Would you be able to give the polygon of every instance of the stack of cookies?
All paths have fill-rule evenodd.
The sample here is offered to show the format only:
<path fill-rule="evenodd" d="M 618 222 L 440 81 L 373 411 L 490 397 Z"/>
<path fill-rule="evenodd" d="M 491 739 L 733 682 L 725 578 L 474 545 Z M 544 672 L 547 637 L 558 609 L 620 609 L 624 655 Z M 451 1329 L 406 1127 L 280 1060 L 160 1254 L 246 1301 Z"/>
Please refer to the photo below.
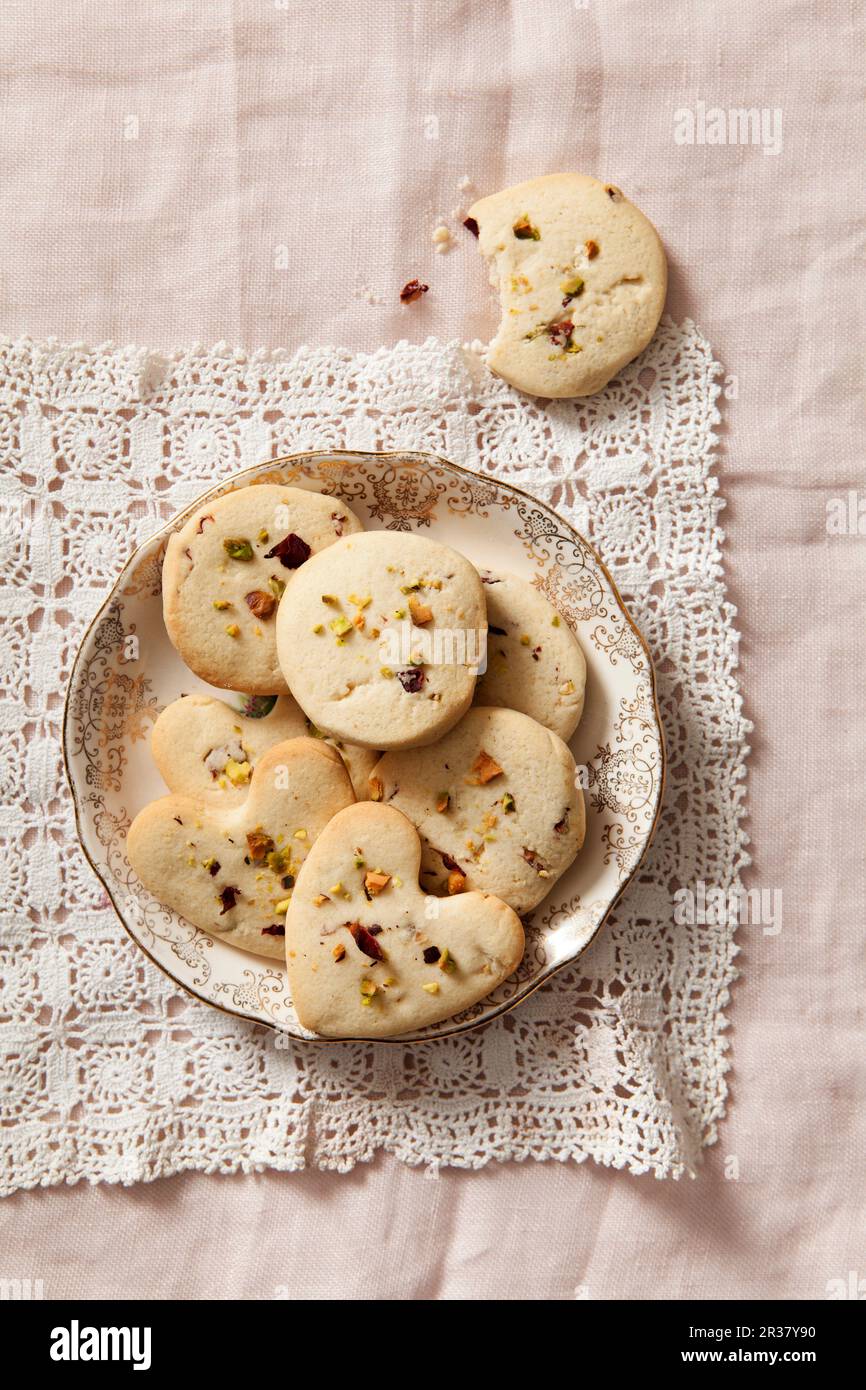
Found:
<path fill-rule="evenodd" d="M 259 484 L 239 488 L 199 507 L 170 539 L 163 570 L 164 617 L 170 639 L 190 669 L 213 687 L 246 693 L 236 705 L 205 694 L 184 696 L 164 709 L 153 730 L 152 753 L 171 794 L 142 809 L 127 834 L 130 863 L 155 898 L 219 940 L 260 955 L 285 958 L 294 1006 L 302 1026 L 327 1037 L 392 1036 L 438 1022 L 482 1000 L 518 967 L 525 947 L 521 918 L 541 901 L 578 854 L 584 838 L 584 805 L 568 741 L 582 716 L 585 659 L 566 621 L 531 583 L 512 575 L 478 570 L 457 551 L 419 535 L 383 530 L 369 532 L 341 500 L 289 486 Z"/>

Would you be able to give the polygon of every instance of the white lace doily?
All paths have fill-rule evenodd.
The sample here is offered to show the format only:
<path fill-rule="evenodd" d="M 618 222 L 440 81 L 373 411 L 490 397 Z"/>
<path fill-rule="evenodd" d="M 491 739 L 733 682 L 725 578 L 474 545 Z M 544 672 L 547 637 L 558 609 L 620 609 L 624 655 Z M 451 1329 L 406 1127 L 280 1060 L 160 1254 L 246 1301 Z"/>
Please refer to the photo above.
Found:
<path fill-rule="evenodd" d="M 701 1146 L 714 1140 L 726 1097 L 725 1008 L 734 971 L 734 925 L 675 925 L 673 891 L 682 884 L 735 888 L 746 857 L 742 819 L 747 726 L 736 686 L 737 635 L 722 581 L 717 485 L 711 473 L 717 390 L 712 353 L 694 325 L 664 322 L 649 349 L 602 394 L 584 403 L 537 403 L 518 395 L 457 346 L 400 344 L 365 357 L 324 350 L 246 355 L 217 347 L 164 356 L 142 350 L 0 343 L 0 551 L 5 582 L 0 644 L 3 895 L 0 901 L 0 1190 L 78 1180 L 132 1182 L 186 1170 L 349 1168 L 382 1147 L 413 1164 L 479 1167 L 491 1159 L 575 1159 L 674 1176 L 693 1170 Z M 282 453 L 335 447 L 427 449 L 512 479 L 568 515 L 599 549 L 656 658 L 670 769 L 663 813 L 649 857 L 592 949 L 512 1013 L 477 1033 L 422 1046 L 278 1047 L 272 1032 L 245 1024 L 182 995 L 129 941 L 77 845 L 58 741 L 64 691 L 77 642 L 131 549 L 202 490 L 238 469 Z"/>

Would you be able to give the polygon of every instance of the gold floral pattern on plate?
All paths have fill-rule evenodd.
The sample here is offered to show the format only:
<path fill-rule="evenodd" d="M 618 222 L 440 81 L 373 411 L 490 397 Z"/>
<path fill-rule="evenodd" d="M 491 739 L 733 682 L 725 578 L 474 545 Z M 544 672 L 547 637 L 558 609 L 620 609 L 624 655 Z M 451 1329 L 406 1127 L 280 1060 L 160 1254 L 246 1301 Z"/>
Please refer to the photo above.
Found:
<path fill-rule="evenodd" d="M 524 575 L 552 600 L 579 634 L 589 667 L 586 715 L 571 743 L 585 792 L 587 832 L 584 850 L 527 923 L 527 949 L 519 970 L 490 996 L 455 1018 L 395 1041 L 422 1041 L 455 1035 L 511 1009 L 586 949 L 636 870 L 650 842 L 658 816 L 664 778 L 664 749 L 650 657 L 601 559 L 578 533 L 550 508 L 506 481 L 476 474 L 435 455 L 406 452 L 364 453 L 328 450 L 266 461 L 207 491 L 132 556 L 82 640 L 71 673 L 64 718 L 64 754 L 82 846 L 131 938 L 180 987 L 211 1005 L 300 1039 L 312 1039 L 295 1018 L 283 968 L 217 941 L 154 901 L 137 881 L 125 856 L 125 835 L 134 813 L 164 790 L 148 754 L 148 733 L 161 707 L 182 693 L 207 688 L 183 666 L 168 640 L 162 618 L 159 571 L 168 535 L 204 500 L 245 484 L 277 481 L 326 493 L 350 504 L 369 528 L 419 530 L 460 550 L 481 567 L 499 567 Z"/>

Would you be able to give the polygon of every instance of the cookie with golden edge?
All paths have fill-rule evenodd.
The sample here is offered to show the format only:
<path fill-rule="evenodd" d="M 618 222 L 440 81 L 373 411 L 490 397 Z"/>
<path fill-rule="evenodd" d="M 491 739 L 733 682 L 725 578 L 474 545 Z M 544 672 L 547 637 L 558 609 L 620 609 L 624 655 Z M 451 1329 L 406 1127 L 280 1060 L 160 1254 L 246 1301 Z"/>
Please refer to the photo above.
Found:
<path fill-rule="evenodd" d="M 198 797 L 215 805 L 232 806 L 241 804 L 248 794 L 251 777 L 260 758 L 273 744 L 297 737 L 322 737 L 291 696 L 239 696 L 242 708 L 235 708 L 215 697 L 196 693 L 179 698 L 163 710 L 153 726 L 150 749 L 162 777 L 172 792 Z M 339 741 L 334 745 L 346 764 L 357 799 L 369 797 L 368 778 L 379 753 Z"/>
<path fill-rule="evenodd" d="M 269 695 L 288 691 L 276 657 L 275 620 L 280 599 L 291 576 L 313 556 L 348 534 L 363 530 L 360 521 L 341 500 L 303 489 L 273 484 L 243 486 L 200 505 L 168 542 L 163 568 L 163 615 L 170 640 L 186 664 L 202 679 L 220 688 Z"/>
<path fill-rule="evenodd" d="M 491 370 L 522 391 L 547 398 L 588 396 L 601 390 L 611 378 L 649 344 L 663 311 L 667 285 L 666 258 L 659 236 L 647 217 L 613 185 L 583 174 L 559 173 L 532 179 L 479 200 L 470 210 L 501 306 L 501 321 L 486 358 Z"/>
<path fill-rule="evenodd" d="M 439 743 L 410 753 L 387 752 L 377 764 L 370 779 L 372 797 L 403 812 L 418 830 L 423 844 L 421 881 L 430 892 L 454 894 L 472 888 L 497 896 L 523 915 L 537 905 L 571 864 L 584 842 L 585 810 L 574 759 L 567 745 L 554 733 L 519 711 L 475 706 Z"/>
<path fill-rule="evenodd" d="M 509 906 L 492 896 L 470 891 L 449 899 L 429 898 L 418 884 L 421 848 L 417 833 L 402 813 L 389 806 L 361 803 L 338 813 L 318 838 L 300 872 L 286 919 L 286 957 L 292 1001 L 302 1026 L 326 1037 L 387 1037 L 421 1029 L 464 1010 L 490 993 L 516 969 L 524 952 L 524 934 L 520 920 Z"/>
<path fill-rule="evenodd" d="M 567 741 L 577 728 L 583 711 L 587 664 L 577 639 L 565 619 L 536 586 L 519 576 L 503 572 L 481 571 L 487 600 L 488 636 L 486 669 L 476 685 L 474 704 L 515 709 L 531 717 Z"/>
<path fill-rule="evenodd" d="M 134 819 L 127 835 L 127 855 L 134 871 L 156 899 L 214 937 L 257 954 L 279 959 L 284 953 L 285 915 L 302 865 L 316 839 L 337 812 L 355 803 L 348 772 L 337 752 L 321 740 L 298 738 L 275 744 L 264 753 L 253 772 L 246 797 L 239 805 L 216 809 L 210 801 L 174 793 L 145 806 Z"/>

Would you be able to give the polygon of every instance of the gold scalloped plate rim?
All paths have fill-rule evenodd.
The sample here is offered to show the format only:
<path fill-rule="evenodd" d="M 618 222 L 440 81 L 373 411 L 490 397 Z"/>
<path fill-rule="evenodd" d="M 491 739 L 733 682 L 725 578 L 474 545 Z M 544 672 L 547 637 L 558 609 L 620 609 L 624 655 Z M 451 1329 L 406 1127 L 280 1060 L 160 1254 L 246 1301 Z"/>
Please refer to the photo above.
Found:
<path fill-rule="evenodd" d="M 68 681 L 64 703 L 61 744 L 64 769 L 72 800 L 78 841 L 90 867 L 105 890 L 120 924 L 134 944 L 175 986 L 204 1005 L 304 1044 L 328 1045 L 381 1043 L 406 1046 L 430 1044 L 474 1031 L 511 1012 L 563 969 L 574 965 L 591 946 L 643 864 L 658 827 L 667 777 L 667 759 L 655 670 L 648 644 L 632 618 L 614 579 L 598 552 L 561 513 L 514 483 L 483 474 L 428 451 L 399 450 L 373 451 L 333 448 L 280 456 L 240 470 L 202 493 L 136 548 L 117 575 L 108 595 L 87 626 L 79 642 Z M 90 636 L 141 559 L 176 529 L 205 501 L 234 489 L 238 481 L 280 466 L 302 466 L 310 460 L 395 459 L 432 464 L 454 474 L 516 494 L 551 517 L 570 534 L 576 546 L 589 552 L 609 585 L 617 606 L 646 656 L 659 749 L 659 774 L 652 819 L 637 859 L 606 908 L 589 938 L 571 955 L 547 967 L 511 997 L 480 1018 L 469 1020 L 426 1036 L 399 1035 L 373 1039 L 366 1037 L 327 1038 L 299 1033 L 276 1022 L 216 1002 L 177 977 L 144 944 L 128 924 L 108 880 L 103 875 L 88 848 L 82 826 L 83 817 L 68 753 L 71 699 Z"/>

